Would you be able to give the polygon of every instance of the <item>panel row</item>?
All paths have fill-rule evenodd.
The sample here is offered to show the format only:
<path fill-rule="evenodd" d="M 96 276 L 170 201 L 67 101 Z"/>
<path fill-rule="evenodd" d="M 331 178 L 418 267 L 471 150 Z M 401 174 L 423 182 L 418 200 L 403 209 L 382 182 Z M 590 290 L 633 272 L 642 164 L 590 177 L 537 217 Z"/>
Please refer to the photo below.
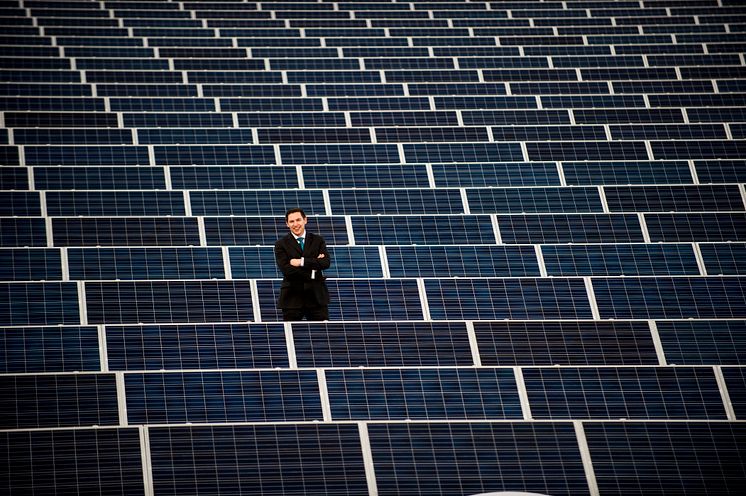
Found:
<path fill-rule="evenodd" d="M 633 321 L 477 321 L 468 323 L 460 321 L 438 322 L 409 321 L 393 322 L 294 322 L 288 336 L 282 323 L 147 325 L 106 325 L 102 331 L 95 326 L 0 327 L 0 346 L 3 358 L 1 374 L 101 371 L 104 367 L 111 371 L 156 371 L 236 369 L 318 368 L 386 367 L 521 366 L 567 366 L 746 365 L 746 320 L 663 320 L 653 322 Z M 474 330 L 475 342 L 469 340 L 470 327 Z M 656 341 L 660 342 L 662 353 L 656 349 Z M 289 345 L 293 352 L 292 364 L 289 353 Z"/>
<path fill-rule="evenodd" d="M 0 375 L 0 391 L 5 399 L 0 411 L 0 429 L 199 423 L 401 420 L 719 420 L 728 420 L 723 394 L 730 396 L 737 420 L 746 418 L 746 403 L 738 400 L 746 391 L 746 375 L 743 367 L 722 367 L 726 391 L 721 391 L 714 370 L 708 367 L 563 367 L 514 369 L 483 367 L 382 369 L 372 368 L 310 370 L 306 369 L 123 373 L 126 418 L 119 411 L 115 374 L 106 373 L 19 375 Z M 528 398 L 528 405 L 521 405 L 516 374 L 520 373 Z M 330 410 L 325 414 L 322 408 L 322 395 L 327 395 Z M 322 392 L 319 375 L 323 376 L 326 391 Z"/>
<path fill-rule="evenodd" d="M 662 276 L 658 277 L 562 278 L 488 278 L 424 279 L 421 289 L 416 279 L 380 279 L 362 280 L 330 279 L 328 283 L 331 296 L 330 317 L 333 321 L 458 320 L 496 320 L 507 319 L 528 320 L 631 319 L 746 318 L 746 278 L 739 276 Z M 0 325 L 13 326 L 71 324 L 200 323 L 213 322 L 282 321 L 277 304 L 281 280 L 223 280 L 104 282 L 20 282 L 0 284 Z"/>
<path fill-rule="evenodd" d="M 327 277 L 335 278 L 490 277 L 588 276 L 746 275 L 746 243 L 702 243 L 697 245 L 668 243 L 636 244 L 533 245 L 471 245 L 387 246 L 382 249 L 372 246 L 329 246 L 333 266 L 324 272 Z M 273 247 L 228 247 L 227 252 L 219 247 L 139 248 L 71 248 L 62 250 L 58 248 L 0 248 L 0 281 L 60 281 L 64 279 L 74 281 L 200 279 L 256 279 L 283 278 L 274 261 Z M 703 266 L 697 262 L 700 256 Z"/>
<path fill-rule="evenodd" d="M 438 215 L 433 217 L 414 215 L 391 216 L 387 215 L 350 217 L 352 227 L 350 232 L 344 217 L 317 217 L 309 229 L 322 235 L 330 245 L 465 245 L 591 243 L 610 243 L 615 244 L 653 242 L 733 242 L 746 241 L 746 213 L 719 213 L 601 214 L 524 214 L 491 216 L 487 215 Z M 281 217 L 150 217 L 28 218 L 0 217 L 0 247 L 160 247 L 213 246 L 272 246 L 287 230 Z M 284 205 L 281 210 L 299 205 L 307 207 L 302 201 Z M 317 211 L 307 208 L 308 215 L 315 215 Z M 204 225 L 204 238 L 200 227 Z"/>
<path fill-rule="evenodd" d="M 282 164 L 287 165 L 398 164 L 443 163 L 550 161 L 615 161 L 741 159 L 746 158 L 746 140 L 691 140 L 635 141 L 534 141 L 525 143 L 525 155 L 520 142 L 499 142 L 392 144 L 294 144 L 266 145 L 152 145 L 152 158 L 148 146 L 127 145 L 89 146 L 23 145 L 24 164 L 28 166 L 58 166 L 105 165 L 112 166 L 175 165 L 179 166 L 248 165 Z M 21 165 L 19 146 L 0 146 L 0 154 L 5 157 L 7 165 Z"/>
<path fill-rule="evenodd" d="M 446 187 L 467 188 L 525 186 L 642 185 L 676 185 L 700 183 L 746 183 L 746 160 L 693 161 L 693 168 L 685 161 L 523 162 L 499 163 L 411 164 L 270 166 L 166 166 L 133 167 L 125 166 L 74 166 L 36 167 L 5 166 L 0 169 L 0 186 L 4 190 L 27 190 L 32 189 L 41 190 L 167 190 L 166 173 L 173 190 L 274 189 L 296 189 L 302 183 L 306 189 L 351 188 L 401 188 Z"/>
<path fill-rule="evenodd" d="M 112 428 L 0 433 L 5 449 L 0 460 L 8 469 L 8 494 L 27 494 L 31 487 L 38 491 L 55 491 L 61 483 L 78 494 L 103 490 L 112 495 L 145 495 L 144 458 L 152 464 L 152 486 L 157 494 L 172 492 L 180 494 L 243 492 L 260 495 L 310 493 L 336 495 L 368 494 L 372 486 L 379 495 L 475 494 L 487 491 L 540 491 L 545 494 L 573 496 L 591 494 L 591 483 L 586 477 L 586 470 L 594 475 L 594 486 L 603 494 L 642 493 L 653 485 L 668 494 L 694 495 L 715 488 L 724 494 L 736 494 L 746 476 L 743 438 L 746 434 L 743 423 L 663 422 L 586 422 L 576 427 L 568 422 L 505 422 L 318 424 L 152 427 L 145 431 L 134 428 Z M 581 443 L 587 448 L 590 461 L 586 466 L 581 455 Z M 371 465 L 367 470 L 363 450 L 370 449 Z"/>

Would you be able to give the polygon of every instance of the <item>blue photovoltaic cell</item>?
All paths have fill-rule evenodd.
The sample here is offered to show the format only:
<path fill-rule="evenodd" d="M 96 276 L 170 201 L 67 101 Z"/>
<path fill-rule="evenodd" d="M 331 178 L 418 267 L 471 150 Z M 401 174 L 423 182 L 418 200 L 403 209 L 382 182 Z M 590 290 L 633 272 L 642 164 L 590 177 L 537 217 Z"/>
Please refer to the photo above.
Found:
<path fill-rule="evenodd" d="M 190 201 L 193 215 L 208 216 L 247 215 L 271 215 L 282 214 L 290 208 L 299 207 L 303 209 L 307 215 L 324 215 L 325 209 L 322 192 L 318 190 L 292 190 L 288 191 L 276 190 L 244 190 L 240 191 L 190 191 Z"/>
<path fill-rule="evenodd" d="M 8 375 L 0 376 L 0 393 L 4 399 L 0 408 L 0 429 L 68 427 L 104 425 L 118 425 L 120 421 L 118 411 L 115 378 L 113 374 L 100 374 L 86 373 L 81 374 L 31 375 Z"/>
<path fill-rule="evenodd" d="M 583 424 L 597 483 L 601 494 L 644 494 L 654 487 L 661 494 L 700 495 L 705 493 L 736 494 L 741 492 L 746 475 L 746 450 L 743 441 L 746 436 L 746 425 L 742 423 L 698 422 L 654 422 L 594 423 Z"/>
<path fill-rule="evenodd" d="M 124 145 L 120 146 L 105 146 L 24 146 L 26 166 L 55 166 L 60 165 L 79 166 L 88 165 L 121 166 L 150 165 L 147 148 L 143 146 Z"/>
<path fill-rule="evenodd" d="M 352 224 L 356 244 L 365 245 L 398 244 L 402 245 L 415 244 L 425 245 L 434 244 L 442 245 L 447 244 L 492 244 L 496 242 L 495 234 L 488 216 L 387 216 L 353 217 Z"/>
<path fill-rule="evenodd" d="M 650 145 L 655 159 L 738 159 L 746 158 L 746 141 L 742 140 L 675 140 L 671 141 L 651 141 Z"/>
<path fill-rule="evenodd" d="M 53 372 L 95 371 L 100 370 L 98 334 L 96 328 L 92 326 L 46 326 L 36 327 L 0 328 L 0 373 L 30 373 Z"/>
<path fill-rule="evenodd" d="M 722 372 L 728 392 L 729 398 L 735 414 L 736 419 L 743 420 L 746 416 L 746 370 L 742 367 L 723 367 Z"/>
<path fill-rule="evenodd" d="M 694 163 L 698 178 L 703 183 L 743 182 L 746 182 L 746 161 L 742 160 L 714 160 L 712 161 L 695 161 Z"/>
<path fill-rule="evenodd" d="M 133 217 L 131 218 L 58 218 L 52 219 L 52 226 L 54 246 L 68 247 L 93 246 L 196 246 L 200 245 L 197 219 L 193 217 L 172 218 L 164 217 Z"/>
<path fill-rule="evenodd" d="M 196 190 L 203 189 L 293 189 L 298 187 L 297 171 L 294 167 L 272 166 L 239 166 L 229 167 L 213 166 L 199 167 L 195 166 L 181 167 L 170 167 L 171 182 L 174 189 Z"/>
<path fill-rule="evenodd" d="M 377 164 L 375 165 L 346 165 L 302 166 L 302 175 L 306 188 L 386 188 L 407 187 L 412 188 L 429 186 L 426 167 L 421 164 L 409 165 L 391 164 Z"/>
<path fill-rule="evenodd" d="M 217 248 L 186 248 L 104 248 L 68 249 L 68 268 L 71 280 L 185 279 L 225 279 L 222 252 Z"/>
<path fill-rule="evenodd" d="M 23 167 L 3 166 L 5 167 L 0 168 L 0 189 L 5 190 L 27 190 L 29 185 L 28 174 L 29 168 Z"/>
<path fill-rule="evenodd" d="M 187 423 L 298 421 L 319 421 L 323 419 L 316 372 L 311 370 L 275 370 L 263 371 L 188 372 L 125 374 L 128 420 L 131 424 L 152 423 Z"/>
<path fill-rule="evenodd" d="M 257 217 L 205 218 L 205 226 L 207 245 L 259 245 L 274 246 L 275 242 L 289 232 L 284 219 L 284 212 L 278 213 L 279 217 Z M 323 236 L 328 245 L 343 245 L 348 244 L 348 236 L 344 217 L 309 216 L 306 227 L 309 231 L 317 233 Z"/>
<path fill-rule="evenodd" d="M 274 150 L 269 146 L 239 145 L 211 146 L 186 145 L 182 146 L 154 146 L 155 164 L 160 165 L 264 165 L 275 163 L 275 157 Z"/>
<path fill-rule="evenodd" d="M 746 214 L 742 213 L 715 212 L 713 213 L 675 213 L 645 214 L 646 225 L 652 242 L 713 242 L 746 241 Z"/>
<path fill-rule="evenodd" d="M 187 323 L 225 321 L 254 321 L 253 314 L 251 292 L 248 281 L 201 280 L 193 281 L 119 282 L 87 283 L 85 287 L 86 293 L 88 322 L 92 324 L 160 323 Z"/>
<path fill-rule="evenodd" d="M 396 145 L 356 144 L 318 145 L 280 145 L 281 162 L 286 165 L 293 164 L 307 165 L 316 164 L 353 164 L 357 163 L 376 164 L 393 164 L 400 163 L 399 156 Z"/>
<path fill-rule="evenodd" d="M 573 426 L 569 423 L 543 423 L 469 422 L 464 423 L 371 423 L 367 425 L 376 477 L 378 494 L 391 496 L 404 494 L 427 496 L 435 495 L 472 494 L 493 491 L 539 491 L 543 494 L 572 496 L 590 494 L 586 480 Z"/>
<path fill-rule="evenodd" d="M 106 326 L 107 353 L 109 370 L 146 370 L 205 369 L 261 368 L 289 367 L 283 327 L 279 324 L 241 324 L 167 325 L 131 326 Z"/>
<path fill-rule="evenodd" d="M 555 322 L 473 322 L 482 365 L 490 366 L 573 365 L 657 365 L 658 361 L 650 329 L 647 323 L 618 321 L 614 322 Z"/>
<path fill-rule="evenodd" d="M 368 189 L 364 190 L 329 190 L 329 200 L 332 214 L 339 215 L 410 214 L 456 214 L 464 212 L 464 207 L 459 190 L 455 189 L 391 189 L 379 190 Z"/>
<path fill-rule="evenodd" d="M 605 197 L 610 211 L 632 211 L 641 212 L 658 211 L 662 212 L 713 211 L 742 211 L 746 208 L 737 185 L 690 185 L 688 186 L 635 186 L 631 187 L 617 186 L 604 188 Z"/>
<path fill-rule="evenodd" d="M 699 269 L 692 245 L 686 244 L 611 244 L 607 245 L 543 245 L 541 249 L 547 273 L 551 276 L 658 275 L 700 275 Z"/>
<path fill-rule="evenodd" d="M 439 366 L 474 365 L 465 325 L 458 322 L 327 322 L 323 323 L 293 323 L 292 329 L 297 365 L 301 367 L 366 367 Z"/>
<path fill-rule="evenodd" d="M 643 184 L 669 184 L 692 183 L 692 176 L 688 164 L 683 161 L 637 161 L 615 162 L 563 162 L 562 166 L 567 185 Z"/>
<path fill-rule="evenodd" d="M 716 244 L 701 244 L 699 245 L 706 271 L 708 275 L 746 275 L 746 244 L 742 243 L 720 243 Z"/>
<path fill-rule="evenodd" d="M 640 318 L 644 319 L 693 318 L 746 318 L 746 279 L 739 277 L 648 277 L 642 278 L 630 277 L 628 278 L 593 278 L 592 283 L 601 318 Z"/>
<path fill-rule="evenodd" d="M 433 319 L 455 320 L 524 319 L 528 320 L 557 319 L 576 319 L 591 318 L 591 310 L 585 286 L 581 279 L 554 279 L 524 278 L 520 279 L 426 279 L 425 285 L 430 315 Z"/>
<path fill-rule="evenodd" d="M 475 214 L 490 213 L 565 213 L 602 212 L 603 208 L 598 190 L 594 188 L 576 187 L 578 188 L 558 187 L 554 188 L 488 188 L 470 189 L 466 191 L 470 212 Z"/>
<path fill-rule="evenodd" d="M 394 277 L 512 277 L 539 276 L 540 272 L 535 250 L 529 246 L 388 246 L 386 252 L 390 275 Z"/>
<path fill-rule="evenodd" d="M 626 160 L 644 160 L 649 158 L 644 142 L 640 141 L 608 142 L 595 141 L 587 142 L 531 142 L 525 143 L 529 160 L 545 161 L 549 160 L 570 161 Z M 677 157 L 659 157 L 655 158 L 679 158 Z"/>
<path fill-rule="evenodd" d="M 79 304 L 76 283 L 64 282 L 47 282 L 31 283 L 13 282 L 0 284 L 0 325 L 16 326 L 23 325 L 35 325 L 80 324 Z"/>
<path fill-rule="evenodd" d="M 633 214 L 544 214 L 533 215 L 498 215 L 498 224 L 501 238 L 503 243 L 617 243 L 640 242 L 644 241 L 638 217 Z"/>
<path fill-rule="evenodd" d="M 327 370 L 325 374 L 333 420 L 388 420 L 485 419 L 519 419 L 523 417 L 513 370 L 505 368 L 423 368 L 419 369 L 353 369 Z"/>
<path fill-rule="evenodd" d="M 668 364 L 696 365 L 741 365 L 746 364 L 746 320 L 698 320 L 696 321 L 658 321 L 656 324 L 666 359 Z"/>
<path fill-rule="evenodd" d="M 0 247 L 47 247 L 47 236 L 44 218 L 0 218 Z"/>
<path fill-rule="evenodd" d="M 165 181 L 164 170 L 159 167 L 94 167 L 32 167 L 35 187 L 44 190 L 146 190 L 165 189 Z"/>
<path fill-rule="evenodd" d="M 180 216 L 185 215 L 184 195 L 180 192 L 164 191 L 134 191 L 98 192 L 94 191 L 82 192 L 50 191 L 46 193 L 47 205 L 47 212 L 49 216 L 67 216 L 71 217 L 78 216 Z"/>
<path fill-rule="evenodd" d="M 432 164 L 433 175 L 436 186 L 441 187 L 477 187 L 500 186 L 528 186 L 561 185 L 556 163 L 546 162 L 517 162 L 514 163 Z"/>
<path fill-rule="evenodd" d="M 591 368 L 523 368 L 523 374 L 533 419 L 668 419 L 726 419 L 726 413 L 712 368 L 679 367 L 675 368 L 657 367 L 595 367 Z M 555 393 L 561 391 L 561 396 Z"/>
<path fill-rule="evenodd" d="M 201 494 L 245 493 L 260 496 L 280 495 L 323 494 L 337 496 L 351 496 L 366 494 L 368 490 L 358 427 L 352 424 L 288 424 L 284 425 L 248 425 L 150 428 L 149 433 L 154 488 L 156 493 Z"/>
<path fill-rule="evenodd" d="M 0 456 L 5 490 L 9 496 L 17 496 L 68 492 L 72 494 L 104 494 L 114 496 L 139 496 L 145 494 L 140 438 L 138 428 L 98 428 L 84 429 L 0 432 L 0 444 L 6 447 Z"/>
<path fill-rule="evenodd" d="M 505 161 L 522 161 L 524 158 L 518 143 L 451 143 L 445 144 L 430 143 L 426 144 L 403 144 L 404 154 L 408 163 L 442 162 L 467 162 L 490 161 L 494 162 Z"/>
<path fill-rule="evenodd" d="M 366 321 L 423 320 L 422 308 L 416 281 L 412 279 L 335 280 L 330 278 L 327 282 L 331 300 L 329 307 L 330 320 Z M 262 321 L 282 321 L 280 310 L 276 307 L 279 294 L 280 280 L 264 281 L 257 281 Z"/>
<path fill-rule="evenodd" d="M 6 217 L 19 216 L 40 216 L 41 212 L 40 197 L 38 192 L 4 191 L 0 191 L 0 216 Z"/>
<path fill-rule="evenodd" d="M 44 249 L 13 248 L 9 249 L 0 249 L 0 281 L 27 281 L 44 280 L 49 281 L 62 280 L 61 256 L 59 249 Z"/>

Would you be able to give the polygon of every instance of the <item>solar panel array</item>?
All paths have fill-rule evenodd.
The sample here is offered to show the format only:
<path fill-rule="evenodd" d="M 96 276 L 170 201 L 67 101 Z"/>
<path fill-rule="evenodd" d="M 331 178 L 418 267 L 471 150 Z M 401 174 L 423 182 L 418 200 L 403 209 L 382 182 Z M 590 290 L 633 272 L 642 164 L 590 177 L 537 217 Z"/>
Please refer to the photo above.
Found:
<path fill-rule="evenodd" d="M 560 495 L 669 494 L 740 494 L 746 481 L 746 11 L 740 0 L 405 0 L 309 1 L 2 0 L 0 4 L 0 354 L 0 486 L 5 494 L 216 494 L 453 495 L 508 490 Z M 326 237 L 332 258 L 330 322 L 283 323 L 276 306 L 280 277 L 271 246 L 285 231 L 283 211 L 297 205 L 310 215 L 309 229 Z"/>

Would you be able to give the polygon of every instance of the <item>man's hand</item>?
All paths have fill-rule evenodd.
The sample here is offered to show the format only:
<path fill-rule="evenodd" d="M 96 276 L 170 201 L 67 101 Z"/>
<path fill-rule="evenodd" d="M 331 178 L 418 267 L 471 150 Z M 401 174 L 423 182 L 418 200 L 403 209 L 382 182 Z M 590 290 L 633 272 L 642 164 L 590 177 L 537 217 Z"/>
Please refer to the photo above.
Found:
<path fill-rule="evenodd" d="M 300 267 L 301 265 L 301 258 L 294 258 L 290 260 L 290 262 L 291 266 L 296 267 Z"/>
<path fill-rule="evenodd" d="M 318 255 L 317 258 L 322 259 L 320 258 L 325 258 L 325 255 L 322 253 Z"/>

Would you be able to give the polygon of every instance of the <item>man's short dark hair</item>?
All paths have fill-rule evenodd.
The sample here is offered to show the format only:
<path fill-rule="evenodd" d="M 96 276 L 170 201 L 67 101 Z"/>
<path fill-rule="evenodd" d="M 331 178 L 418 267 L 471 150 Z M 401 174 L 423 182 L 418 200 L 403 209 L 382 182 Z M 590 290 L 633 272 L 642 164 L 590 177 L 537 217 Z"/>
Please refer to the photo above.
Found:
<path fill-rule="evenodd" d="M 285 217 L 286 222 L 287 222 L 290 214 L 295 213 L 297 212 L 301 214 L 302 218 L 306 218 L 307 217 L 303 209 L 299 208 L 292 208 L 286 212 Z"/>

